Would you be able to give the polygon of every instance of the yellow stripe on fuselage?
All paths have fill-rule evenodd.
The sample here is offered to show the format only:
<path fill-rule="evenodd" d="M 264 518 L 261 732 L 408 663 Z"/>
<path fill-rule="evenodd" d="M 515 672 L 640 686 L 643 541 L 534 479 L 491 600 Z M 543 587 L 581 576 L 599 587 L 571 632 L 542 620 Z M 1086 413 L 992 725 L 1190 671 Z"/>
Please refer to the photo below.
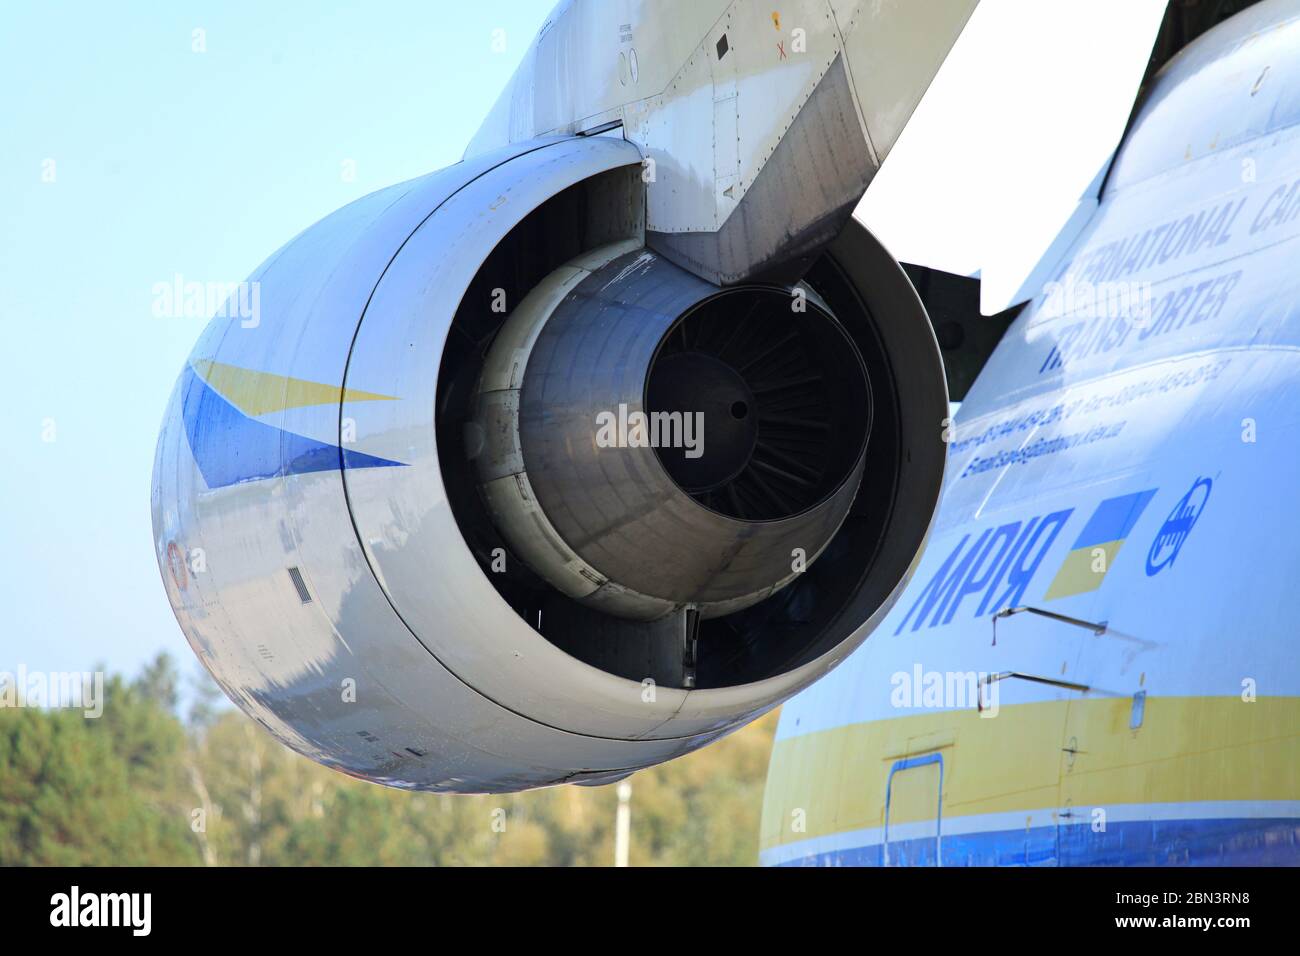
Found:
<path fill-rule="evenodd" d="M 1234 697 L 1154 697 L 1146 700 L 1142 727 L 1130 731 L 1131 697 L 1046 702 L 1002 707 L 994 718 L 981 717 L 975 708 L 909 715 L 882 721 L 849 725 L 776 741 L 773 751 L 763 812 L 761 849 L 852 830 L 880 827 L 885 823 L 886 788 L 890 770 L 902 758 L 938 751 L 944 756 L 942 818 L 1018 812 L 1155 803 L 1300 800 L 1300 697 L 1262 699 L 1249 703 Z M 934 819 L 936 806 L 896 799 L 889 808 L 890 825 Z"/>

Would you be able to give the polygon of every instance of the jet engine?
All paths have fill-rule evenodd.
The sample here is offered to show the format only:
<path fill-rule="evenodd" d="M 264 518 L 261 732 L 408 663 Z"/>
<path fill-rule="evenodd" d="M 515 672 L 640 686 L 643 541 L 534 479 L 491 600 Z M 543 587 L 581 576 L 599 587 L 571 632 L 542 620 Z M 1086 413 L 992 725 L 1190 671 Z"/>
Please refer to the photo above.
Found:
<path fill-rule="evenodd" d="M 693 750 L 755 719 L 829 671 L 870 634 L 907 582 L 927 535 L 942 480 L 947 392 L 929 320 L 901 268 L 854 219 L 794 271 L 771 269 L 731 285 L 716 285 L 647 245 L 643 161 L 637 146 L 611 136 L 552 136 L 511 145 L 362 199 L 322 220 L 275 253 L 249 280 L 257 313 L 213 319 L 176 383 L 157 449 L 152 496 L 155 543 L 168 595 L 191 646 L 233 701 L 290 747 L 337 770 L 390 786 L 436 791 L 497 792 L 568 782 L 602 784 Z"/>

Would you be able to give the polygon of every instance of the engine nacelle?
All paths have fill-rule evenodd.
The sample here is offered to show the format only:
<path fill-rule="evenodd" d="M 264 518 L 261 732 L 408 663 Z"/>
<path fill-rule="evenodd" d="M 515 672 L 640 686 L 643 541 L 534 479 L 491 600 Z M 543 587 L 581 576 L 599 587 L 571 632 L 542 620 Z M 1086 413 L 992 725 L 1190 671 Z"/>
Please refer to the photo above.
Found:
<path fill-rule="evenodd" d="M 160 436 L 153 482 L 154 537 L 168 595 L 191 646 L 234 702 L 291 747 L 333 768 L 389 786 L 460 792 L 507 791 L 564 782 L 603 783 L 693 750 L 751 721 L 826 673 L 866 638 L 900 593 L 924 544 L 942 480 L 947 399 L 940 357 L 925 312 L 898 264 L 853 220 L 794 286 L 766 280 L 719 289 L 646 249 L 641 153 L 622 139 L 551 137 L 512 146 L 359 200 L 303 232 L 258 269 L 260 316 L 213 320 L 179 378 Z"/>

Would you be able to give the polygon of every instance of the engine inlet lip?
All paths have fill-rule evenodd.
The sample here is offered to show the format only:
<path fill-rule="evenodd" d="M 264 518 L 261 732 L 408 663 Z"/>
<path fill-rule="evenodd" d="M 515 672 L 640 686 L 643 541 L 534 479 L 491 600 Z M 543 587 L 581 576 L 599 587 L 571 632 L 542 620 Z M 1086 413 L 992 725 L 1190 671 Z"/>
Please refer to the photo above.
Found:
<path fill-rule="evenodd" d="M 648 414 L 657 411 L 650 397 L 656 371 L 685 326 L 724 300 L 742 295 L 764 295 L 781 304 L 781 312 L 793 316 L 797 322 L 814 322 L 813 337 L 820 335 L 824 359 L 830 354 L 840 365 L 842 391 L 829 397 L 828 405 L 851 423 L 849 431 L 835 429 L 830 421 L 820 423 L 831 435 L 824 445 L 834 449 L 833 481 L 823 480 L 817 487 L 817 494 L 799 501 L 795 507 L 779 513 L 741 514 L 706 501 L 700 491 L 715 492 L 712 499 L 717 500 L 717 486 L 701 489 L 682 482 L 665 456 L 666 448 L 654 447 L 655 461 L 675 487 L 712 516 L 749 526 L 778 524 L 798 519 L 820 508 L 843 493 L 847 484 L 859 482 L 874 422 L 871 380 L 862 356 L 848 331 L 815 292 L 804 286 L 794 288 L 768 284 L 750 284 L 722 289 L 698 302 L 680 315 L 663 334 L 648 365 L 641 404 Z M 744 414 L 736 417 L 733 410 L 728 416 L 741 421 L 761 419 L 763 410 L 742 370 L 749 395 L 733 403 L 731 407 L 744 406 Z M 802 310 L 791 308 L 790 302 L 801 291 L 805 299 Z M 748 459 L 727 481 L 750 468 Z M 662 409 L 666 411 L 687 411 L 683 409 Z"/>

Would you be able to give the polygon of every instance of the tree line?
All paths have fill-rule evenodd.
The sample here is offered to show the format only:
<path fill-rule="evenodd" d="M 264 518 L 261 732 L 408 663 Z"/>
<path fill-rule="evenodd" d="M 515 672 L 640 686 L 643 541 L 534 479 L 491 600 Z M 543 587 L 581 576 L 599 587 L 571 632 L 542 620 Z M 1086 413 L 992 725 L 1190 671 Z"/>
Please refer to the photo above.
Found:
<path fill-rule="evenodd" d="M 0 865 L 162 865 L 279 866 L 321 865 L 572 866 L 612 864 L 617 787 L 561 787 L 510 795 L 472 796 L 412 793 L 375 786 L 325 768 L 285 748 L 241 712 L 221 705 L 224 699 L 206 674 L 194 681 L 186 714 L 180 715 L 180 676 L 171 657 L 162 653 L 131 680 L 115 674 L 105 679 L 103 715 L 89 720 L 81 710 L 0 706 Z M 689 757 L 632 776 L 631 865 L 754 865 L 756 858 L 763 787 L 776 717 L 772 715 Z"/>

